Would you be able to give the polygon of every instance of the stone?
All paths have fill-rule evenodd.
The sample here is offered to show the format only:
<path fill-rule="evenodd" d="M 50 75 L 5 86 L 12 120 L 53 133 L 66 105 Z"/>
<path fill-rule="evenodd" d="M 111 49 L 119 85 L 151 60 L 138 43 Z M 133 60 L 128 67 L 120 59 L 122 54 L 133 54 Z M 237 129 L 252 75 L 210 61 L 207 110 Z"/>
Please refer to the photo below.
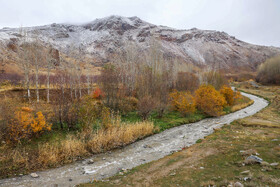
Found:
<path fill-rule="evenodd" d="M 87 162 L 87 164 L 93 164 L 95 162 L 91 159 L 90 158 Z"/>
<path fill-rule="evenodd" d="M 69 181 L 73 181 L 70 177 L 69 180 Z"/>
<path fill-rule="evenodd" d="M 244 162 L 246 165 L 254 164 L 259 163 L 260 164 L 263 160 L 261 158 L 257 156 L 252 155 L 248 157 L 247 157 Z"/>
<path fill-rule="evenodd" d="M 271 163 L 270 166 L 278 166 L 280 164 L 278 163 Z"/>
<path fill-rule="evenodd" d="M 36 173 L 32 173 L 29 175 L 33 178 L 38 178 L 40 176 Z"/>
<path fill-rule="evenodd" d="M 243 179 L 244 181 L 248 181 L 251 180 L 251 177 L 244 177 Z"/>
<path fill-rule="evenodd" d="M 270 141 L 278 141 L 278 139 L 273 139 Z"/>
<path fill-rule="evenodd" d="M 103 157 L 102 160 L 106 160 L 107 159 Z"/>
<path fill-rule="evenodd" d="M 248 170 L 241 172 L 241 174 L 246 175 L 250 173 L 250 171 Z"/>
<path fill-rule="evenodd" d="M 237 183 L 234 183 L 234 187 L 243 187 L 245 186 L 241 183 L 239 182 L 235 182 Z"/>
<path fill-rule="evenodd" d="M 174 172 L 169 175 L 171 176 L 175 176 L 177 174 Z"/>

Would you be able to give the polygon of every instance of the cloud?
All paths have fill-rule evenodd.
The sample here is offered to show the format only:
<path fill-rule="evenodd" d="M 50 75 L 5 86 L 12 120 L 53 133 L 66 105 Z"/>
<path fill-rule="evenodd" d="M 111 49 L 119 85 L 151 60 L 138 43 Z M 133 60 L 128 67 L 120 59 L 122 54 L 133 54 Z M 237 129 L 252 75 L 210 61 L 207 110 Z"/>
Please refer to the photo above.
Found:
<path fill-rule="evenodd" d="M 280 24 L 278 23 L 280 19 L 280 1 L 276 0 L 182 0 L 95 0 L 23 0 L 0 0 L 0 27 L 10 27 L 29 26 L 42 25 L 54 23 L 83 23 L 91 21 L 95 19 L 111 15 L 132 16 L 137 16 L 146 21 L 156 24 L 164 25 L 180 29 L 189 29 L 195 27 L 202 29 L 216 30 L 223 31 L 235 36 L 240 39 L 255 44 L 280 46 Z"/>

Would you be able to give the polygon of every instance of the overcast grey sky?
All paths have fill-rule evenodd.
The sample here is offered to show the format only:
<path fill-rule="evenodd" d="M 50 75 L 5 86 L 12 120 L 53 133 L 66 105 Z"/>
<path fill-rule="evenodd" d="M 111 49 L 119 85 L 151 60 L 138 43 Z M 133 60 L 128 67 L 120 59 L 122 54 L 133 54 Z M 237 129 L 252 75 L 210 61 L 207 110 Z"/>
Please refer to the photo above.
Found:
<path fill-rule="evenodd" d="M 5 27 L 33 26 L 38 25 L 43 25 L 53 23 L 83 23 L 111 15 L 132 16 L 137 16 L 144 20 L 154 24 L 164 25 L 180 29 L 189 29 L 195 27 L 202 29 L 206 29 L 224 31 L 240 39 L 251 43 L 265 45 L 271 45 L 280 47 L 280 0 L 0 0 L 0 28 Z"/>

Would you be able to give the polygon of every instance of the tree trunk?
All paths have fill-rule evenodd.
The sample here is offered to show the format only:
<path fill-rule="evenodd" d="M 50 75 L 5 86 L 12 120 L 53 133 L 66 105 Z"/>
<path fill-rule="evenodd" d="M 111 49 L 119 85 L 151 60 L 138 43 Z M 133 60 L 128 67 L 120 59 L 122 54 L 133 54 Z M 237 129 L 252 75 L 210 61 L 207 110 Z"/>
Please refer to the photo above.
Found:
<path fill-rule="evenodd" d="M 38 79 L 38 74 L 39 68 L 37 63 L 36 68 L 35 76 L 36 88 L 36 92 L 37 102 L 39 102 L 39 92 Z"/>
<path fill-rule="evenodd" d="M 30 103 L 30 95 L 31 97 L 30 92 L 30 88 L 28 87 L 30 87 L 29 83 L 30 85 L 29 80 L 29 73 L 27 72 L 25 73 L 26 79 L 26 85 L 27 93 L 27 97 Z"/>
<path fill-rule="evenodd" d="M 47 103 L 51 102 L 50 101 L 50 68 L 48 67 L 47 81 Z"/>
<path fill-rule="evenodd" d="M 88 95 L 90 95 L 90 78 L 88 74 L 87 77 L 87 83 L 88 91 Z"/>

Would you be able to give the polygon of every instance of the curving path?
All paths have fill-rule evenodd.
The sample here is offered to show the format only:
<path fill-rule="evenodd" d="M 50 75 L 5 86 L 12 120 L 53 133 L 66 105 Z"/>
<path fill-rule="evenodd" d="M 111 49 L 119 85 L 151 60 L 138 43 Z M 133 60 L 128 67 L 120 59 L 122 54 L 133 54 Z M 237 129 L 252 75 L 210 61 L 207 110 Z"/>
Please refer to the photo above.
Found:
<path fill-rule="evenodd" d="M 184 147 L 191 146 L 199 139 L 201 139 L 212 133 L 214 128 L 218 128 L 226 124 L 228 124 L 237 119 L 243 118 L 254 114 L 267 106 L 268 102 L 262 98 L 249 94 L 243 93 L 241 94 L 254 100 L 254 104 L 241 110 L 220 117 L 205 119 L 198 122 L 180 126 L 169 129 L 161 133 L 151 136 L 120 149 L 107 153 L 95 155 L 91 158 L 61 167 L 40 172 L 37 172 L 40 178 L 32 178 L 28 175 L 0 180 L 0 186 L 41 186 L 39 187 L 48 186 L 73 186 L 82 183 L 86 183 L 96 179 L 100 179 L 109 177 L 119 172 L 122 168 L 126 169 L 130 169 L 139 165 L 159 159 L 176 151 L 180 150 Z M 90 159 L 94 161 L 94 163 L 89 164 Z"/>

